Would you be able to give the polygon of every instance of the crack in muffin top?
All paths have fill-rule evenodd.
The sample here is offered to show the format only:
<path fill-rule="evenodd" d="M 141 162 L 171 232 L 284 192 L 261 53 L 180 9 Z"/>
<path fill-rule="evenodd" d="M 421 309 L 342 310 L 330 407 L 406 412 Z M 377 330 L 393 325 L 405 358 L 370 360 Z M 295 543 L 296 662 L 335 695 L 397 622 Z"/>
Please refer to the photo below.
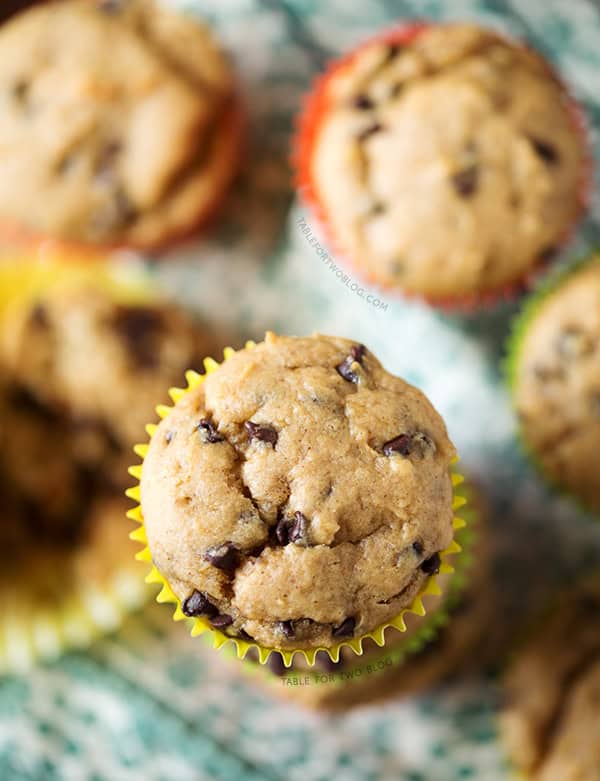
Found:
<path fill-rule="evenodd" d="M 269 332 L 263 343 L 235 354 L 180 400 L 156 430 L 144 462 L 141 481 L 142 506 L 152 561 L 174 589 L 186 614 L 205 617 L 218 627 L 269 647 L 316 647 L 368 632 L 409 606 L 427 578 L 439 569 L 440 555 L 452 540 L 452 486 L 449 468 L 455 452 L 440 416 L 421 392 L 386 371 L 366 347 L 344 339 L 317 335 L 306 338 L 277 337 Z"/>
<path fill-rule="evenodd" d="M 379 283 L 431 296 L 463 295 L 495 289 L 521 279 L 530 268 L 550 257 L 581 208 L 580 186 L 583 174 L 582 145 L 563 88 L 540 56 L 487 30 L 469 25 L 439 25 L 426 28 L 404 45 L 379 40 L 368 44 L 346 63 L 342 63 L 325 84 L 326 108 L 317 131 L 310 174 L 337 244 L 370 277 Z"/>

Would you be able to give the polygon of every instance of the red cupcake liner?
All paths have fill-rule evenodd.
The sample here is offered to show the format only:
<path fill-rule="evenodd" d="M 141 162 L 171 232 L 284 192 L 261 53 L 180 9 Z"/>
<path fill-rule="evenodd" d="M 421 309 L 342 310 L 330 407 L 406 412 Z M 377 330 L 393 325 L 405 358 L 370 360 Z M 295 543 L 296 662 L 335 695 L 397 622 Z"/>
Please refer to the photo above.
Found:
<path fill-rule="evenodd" d="M 109 252 L 125 251 L 147 253 L 152 257 L 183 244 L 203 230 L 208 228 L 215 222 L 232 183 L 237 174 L 244 156 L 244 145 L 243 141 L 247 124 L 247 118 L 240 95 L 236 90 L 232 95 L 224 109 L 219 126 L 219 132 L 229 137 L 225 149 L 218 152 L 222 155 L 227 155 L 216 177 L 214 185 L 214 196 L 188 224 L 173 229 L 157 241 L 145 242 L 109 242 L 96 244 L 82 241 L 60 239 L 27 228 L 16 222 L 0 219 L 0 242 L 22 249 L 25 253 L 43 256 L 58 256 L 64 260 L 103 260 Z"/>
<path fill-rule="evenodd" d="M 332 78 L 351 66 L 359 54 L 374 43 L 382 42 L 406 45 L 412 42 L 424 31 L 438 23 L 421 20 L 402 23 L 368 39 L 350 52 L 330 62 L 325 71 L 314 80 L 310 92 L 305 95 L 300 112 L 297 116 L 291 159 L 295 174 L 294 182 L 301 202 L 316 219 L 320 231 L 338 259 L 360 279 L 385 293 L 404 299 L 421 301 L 448 314 L 468 314 L 492 308 L 501 303 L 514 300 L 531 288 L 573 236 L 580 221 L 589 207 L 593 188 L 594 162 L 589 141 L 589 131 L 585 113 L 571 92 L 548 61 L 539 53 L 521 42 L 508 39 L 511 44 L 521 46 L 534 55 L 547 71 L 548 75 L 561 89 L 565 97 L 569 118 L 582 146 L 583 157 L 578 186 L 578 207 L 572 223 L 559 238 L 551 256 L 541 259 L 522 276 L 496 289 L 455 296 L 433 296 L 419 293 L 381 282 L 361 268 L 340 246 L 331 225 L 326 208 L 320 197 L 318 186 L 313 176 L 311 162 L 316 142 L 323 120 L 332 104 L 328 87 Z"/>

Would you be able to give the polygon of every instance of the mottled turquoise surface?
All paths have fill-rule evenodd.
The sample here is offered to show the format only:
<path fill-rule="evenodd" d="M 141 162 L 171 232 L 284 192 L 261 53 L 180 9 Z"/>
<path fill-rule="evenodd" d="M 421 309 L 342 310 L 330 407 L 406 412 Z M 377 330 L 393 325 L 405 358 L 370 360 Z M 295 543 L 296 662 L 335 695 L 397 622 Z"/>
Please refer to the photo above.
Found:
<path fill-rule="evenodd" d="M 333 55 L 398 18 L 471 19 L 526 38 L 554 60 L 587 111 L 595 145 L 600 124 L 600 7 L 590 0 L 375 0 L 361 3 L 338 0 L 207 0 L 181 4 L 191 12 L 208 16 L 237 60 L 251 117 L 252 140 L 248 172 L 216 234 L 179 251 L 153 271 L 167 290 L 229 331 L 233 343 L 261 335 L 266 328 L 289 333 L 324 331 L 350 336 L 369 345 L 388 366 L 424 389 L 443 413 L 463 459 L 463 467 L 487 485 L 495 505 L 495 528 L 501 541 L 493 574 L 503 607 L 500 620 L 511 622 L 520 614 L 519 589 L 537 605 L 551 586 L 600 563 L 600 529 L 567 502 L 550 495 L 516 448 L 513 418 L 499 372 L 500 353 L 514 305 L 478 318 L 445 318 L 422 306 L 385 298 L 379 309 L 356 295 L 316 254 L 297 224 L 303 212 L 293 204 L 286 162 L 291 119 L 313 74 Z M 0 682 L 0 781 L 164 781 L 258 779 L 288 781 L 456 781 L 463 779 L 498 781 L 507 777 L 494 731 L 494 682 L 462 682 L 426 696 L 332 718 L 311 714 L 271 700 L 241 680 L 232 678 L 218 656 L 171 622 L 168 608 L 153 605 L 143 614 L 132 618 L 120 634 L 98 644 L 89 655 L 71 654 L 55 665 L 36 670 L 25 679 Z M 596 202 L 566 260 L 598 242 L 600 223 Z"/>

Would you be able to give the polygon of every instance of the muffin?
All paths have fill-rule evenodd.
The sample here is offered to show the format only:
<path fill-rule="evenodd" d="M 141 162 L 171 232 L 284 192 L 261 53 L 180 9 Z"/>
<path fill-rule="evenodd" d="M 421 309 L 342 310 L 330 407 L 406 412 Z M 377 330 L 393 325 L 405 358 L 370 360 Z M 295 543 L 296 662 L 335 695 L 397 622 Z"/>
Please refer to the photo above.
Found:
<path fill-rule="evenodd" d="M 227 360 L 185 391 L 174 395 L 179 398 L 153 434 L 140 470 L 141 515 L 153 564 L 178 600 L 183 615 L 199 618 L 201 627 L 217 629 L 266 649 L 325 649 L 365 635 L 392 620 L 411 605 L 440 567 L 442 554 L 453 540 L 453 492 L 450 465 L 456 455 L 441 418 L 421 392 L 385 371 L 374 355 L 362 345 L 340 338 L 317 335 L 305 338 L 280 337 L 268 332 L 264 342 L 229 355 Z"/>
<path fill-rule="evenodd" d="M 545 620 L 513 660 L 505 682 L 506 703 L 501 721 L 502 733 L 508 753 L 514 764 L 531 781 L 598 781 L 600 777 L 600 582 L 597 578 L 580 584 L 564 597 L 551 616 Z"/>
<path fill-rule="evenodd" d="M 600 258 L 594 255 L 589 261 L 577 266 L 573 271 L 561 276 L 526 307 L 516 327 L 510 358 L 512 391 L 524 444 L 547 478 L 596 512 L 600 511 L 600 482 L 598 478 L 597 455 L 600 445 Z"/>
<path fill-rule="evenodd" d="M 22 263 L 0 267 L 0 495 L 2 499 L 1 545 L 7 559 L 0 580 L 0 671 L 22 671 L 38 658 L 52 658 L 67 647 L 86 644 L 100 632 L 115 628 L 129 610 L 141 604 L 146 593 L 139 564 L 133 561 L 136 544 L 125 539 L 127 504 L 123 492 L 129 482 L 127 471 L 132 445 L 141 435 L 158 397 L 189 366 L 202 367 L 201 358 L 214 343 L 206 328 L 160 297 L 144 277 L 94 266 Z"/>
<path fill-rule="evenodd" d="M 235 170 L 240 139 L 240 111 L 234 91 L 232 70 L 206 27 L 151 0 L 64 0 L 32 8 L 12 18 L 0 28 L 0 89 L 5 96 L 0 129 L 0 217 L 6 232 L 53 239 L 67 244 L 156 248 L 189 231 L 212 214 Z"/>
<path fill-rule="evenodd" d="M 321 222 L 334 247 L 364 277 L 381 287 L 416 295 L 439 304 L 476 303 L 495 298 L 521 283 L 554 253 L 576 221 L 584 205 L 587 170 L 579 115 L 561 83 L 542 58 L 528 49 L 493 32 L 470 24 L 407 26 L 378 37 L 336 63 L 319 83 L 300 120 L 297 160 L 297 181 L 307 205 Z"/>

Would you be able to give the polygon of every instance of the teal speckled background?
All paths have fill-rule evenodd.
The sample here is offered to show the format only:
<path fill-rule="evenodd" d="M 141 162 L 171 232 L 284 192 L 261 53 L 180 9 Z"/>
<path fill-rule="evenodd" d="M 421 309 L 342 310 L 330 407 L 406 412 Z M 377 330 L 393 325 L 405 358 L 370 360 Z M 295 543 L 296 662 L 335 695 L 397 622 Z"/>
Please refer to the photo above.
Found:
<path fill-rule="evenodd" d="M 499 620 L 512 622 L 521 611 L 519 591 L 528 595 L 527 604 L 539 604 L 551 586 L 600 563 L 600 528 L 545 489 L 517 450 L 514 423 L 499 371 L 499 359 L 513 305 L 479 318 L 445 318 L 419 305 L 384 298 L 387 308 L 375 308 L 349 290 L 316 255 L 297 226 L 301 211 L 293 202 L 286 160 L 292 117 L 311 78 L 329 58 L 398 18 L 471 19 L 526 38 L 554 60 L 586 110 L 595 147 L 600 123 L 600 6 L 590 0 L 376 0 L 354 3 L 337 0 L 200 0 L 180 3 L 186 10 L 209 17 L 238 64 L 251 117 L 251 151 L 248 168 L 216 233 L 176 252 L 152 272 L 166 289 L 228 331 L 234 344 L 248 337 L 260 337 L 266 328 L 288 333 L 333 332 L 366 342 L 389 367 L 424 389 L 444 415 L 463 459 L 463 468 L 478 476 L 493 497 L 500 548 L 493 575 L 504 606 Z M 326 718 L 274 701 L 231 675 L 219 656 L 170 621 L 170 610 L 153 605 L 130 620 L 120 633 L 101 642 L 88 654 L 71 654 L 54 665 L 37 669 L 25 678 L 0 681 L 0 780 L 5 781 L 180 781 L 260 779 L 267 781 L 457 781 L 467 779 L 498 781 L 507 777 L 494 729 L 495 684 L 476 680 L 459 683 L 423 697 Z M 597 203 L 565 258 L 572 258 L 599 241 L 600 229 Z"/>

